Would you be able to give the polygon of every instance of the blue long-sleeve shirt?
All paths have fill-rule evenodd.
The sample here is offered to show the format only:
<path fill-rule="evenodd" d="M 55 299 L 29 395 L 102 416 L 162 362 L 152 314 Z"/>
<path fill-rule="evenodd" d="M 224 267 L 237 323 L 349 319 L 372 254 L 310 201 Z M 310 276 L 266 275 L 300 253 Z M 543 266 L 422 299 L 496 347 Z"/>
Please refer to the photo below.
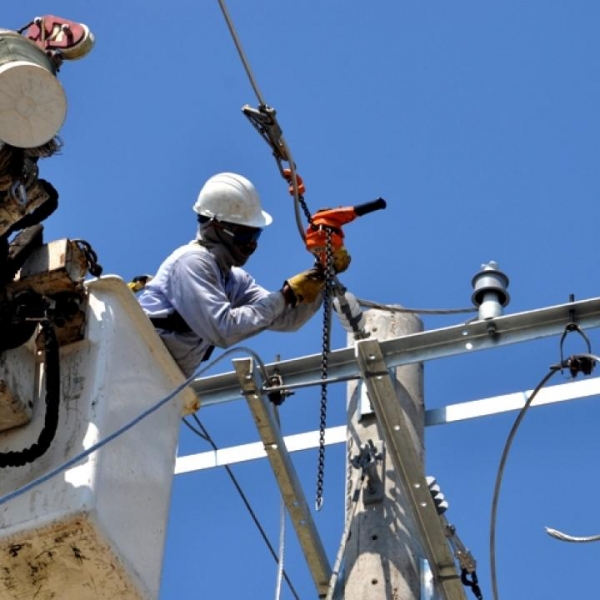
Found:
<path fill-rule="evenodd" d="M 279 291 L 271 292 L 262 287 L 242 268 L 232 267 L 227 273 L 223 273 L 214 257 L 207 249 L 195 241 L 176 250 L 165 260 L 139 297 L 140 304 L 149 317 L 165 317 L 176 310 L 190 327 L 191 331 L 182 333 L 157 329 L 168 349 L 186 376 L 190 376 L 199 365 L 210 346 L 227 348 L 264 330 L 295 331 L 319 309 L 321 298 L 310 304 L 300 304 L 295 307 L 286 306 L 283 294 Z"/>

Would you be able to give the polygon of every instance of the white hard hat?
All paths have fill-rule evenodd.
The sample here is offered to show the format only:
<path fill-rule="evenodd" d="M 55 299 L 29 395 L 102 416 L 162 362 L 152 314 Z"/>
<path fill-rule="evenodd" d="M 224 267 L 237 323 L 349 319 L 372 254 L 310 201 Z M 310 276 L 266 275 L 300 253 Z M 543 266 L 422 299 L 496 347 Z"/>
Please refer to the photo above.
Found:
<path fill-rule="evenodd" d="M 262 228 L 272 223 L 272 216 L 262 209 L 260 198 L 253 184 L 246 178 L 238 174 L 225 172 L 215 175 L 208 179 L 200 191 L 193 208 L 197 214 L 221 221 L 258 228 Z"/>

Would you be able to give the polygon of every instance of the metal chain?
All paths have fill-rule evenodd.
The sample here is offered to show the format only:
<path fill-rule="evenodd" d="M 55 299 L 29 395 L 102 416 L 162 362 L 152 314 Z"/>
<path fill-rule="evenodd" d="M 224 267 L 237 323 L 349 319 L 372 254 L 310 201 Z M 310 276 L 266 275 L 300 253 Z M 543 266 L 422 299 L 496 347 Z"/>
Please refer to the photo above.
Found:
<path fill-rule="evenodd" d="M 299 195 L 298 200 L 300 205 L 309 224 L 312 224 L 312 216 L 309 210 L 306 202 L 303 195 Z M 328 238 L 328 244 L 330 244 L 330 242 L 329 237 Z M 328 236 L 331 236 L 329 231 L 328 231 Z"/>
<path fill-rule="evenodd" d="M 96 277 L 100 277 L 103 271 L 102 266 L 98 262 L 97 255 L 90 244 L 86 241 L 81 239 L 73 239 L 72 241 L 81 249 L 84 254 L 87 264 L 88 270 L 92 276 Z"/>
<path fill-rule="evenodd" d="M 326 233 L 326 248 L 325 285 L 323 293 L 323 327 L 322 346 L 321 369 L 321 377 L 322 381 L 327 381 L 328 365 L 328 355 L 330 348 L 330 330 L 331 308 L 330 298 L 331 292 L 331 283 L 333 276 L 333 255 L 331 235 L 331 231 L 327 228 Z M 318 511 L 322 508 L 323 502 L 324 467 L 325 463 L 325 438 L 326 422 L 327 400 L 327 383 L 323 382 L 321 386 L 320 419 L 319 438 L 318 469 L 316 491 L 316 510 Z"/>

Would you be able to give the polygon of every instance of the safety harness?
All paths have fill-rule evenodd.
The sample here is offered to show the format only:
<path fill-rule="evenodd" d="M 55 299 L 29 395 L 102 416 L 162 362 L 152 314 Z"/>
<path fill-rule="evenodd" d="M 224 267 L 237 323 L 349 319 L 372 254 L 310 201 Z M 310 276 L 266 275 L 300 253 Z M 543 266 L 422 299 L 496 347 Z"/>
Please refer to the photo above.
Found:
<path fill-rule="evenodd" d="M 193 331 L 192 329 L 178 311 L 174 310 L 165 317 L 158 317 L 148 316 L 150 321 L 154 327 L 168 332 L 183 333 L 189 333 Z M 129 289 L 135 293 L 144 289 L 149 281 L 152 279 L 152 275 L 140 275 L 135 277 L 128 284 Z M 211 344 L 207 349 L 202 358 L 202 362 L 209 360 L 214 350 L 215 346 Z"/>

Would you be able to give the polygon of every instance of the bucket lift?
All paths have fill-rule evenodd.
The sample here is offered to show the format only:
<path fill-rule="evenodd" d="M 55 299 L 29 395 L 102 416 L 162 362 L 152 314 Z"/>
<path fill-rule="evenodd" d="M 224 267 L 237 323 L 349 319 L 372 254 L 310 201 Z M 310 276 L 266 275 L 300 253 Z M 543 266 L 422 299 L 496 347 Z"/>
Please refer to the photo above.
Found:
<path fill-rule="evenodd" d="M 185 380 L 125 282 L 114 276 L 84 281 L 88 272 L 98 278 L 102 270 L 90 245 L 82 240 L 59 240 L 44 244 L 42 223 L 58 206 L 58 193 L 50 183 L 39 178 L 38 160 L 51 156 L 61 145 L 56 136 L 66 115 L 65 93 L 56 75 L 64 60 L 80 59 L 93 47 L 93 37 L 87 26 L 50 15 L 38 17 L 20 31 L 0 30 L 0 565 L 0 598 L 8 600 L 61 598 L 65 600 L 140 599 L 158 598 L 163 551 L 180 416 L 198 408 L 197 394 L 187 388 L 120 437 L 92 453 L 86 451 L 168 395 Z"/>
<path fill-rule="evenodd" d="M 197 410 L 197 395 L 188 389 L 135 427 L 74 466 L 23 495 L 0 506 L 0 597 L 8 599 L 34 598 L 40 589 L 44 598 L 59 597 L 65 600 L 98 600 L 125 597 L 132 599 L 158 598 L 163 551 L 181 413 Z M 0 498 L 28 484 L 114 432 L 172 391 L 184 378 L 124 281 L 116 277 L 103 277 L 85 284 L 87 298 L 85 335 L 80 341 L 60 347 L 61 395 L 58 431 L 47 452 L 33 463 L 4 469 L 0 481 Z M 8 373 L 17 368 L 28 373 L 27 386 L 36 388 L 15 391 L 33 401 L 31 422 L 0 433 L 0 454 L 30 445 L 44 423 L 42 365 L 36 362 L 34 345 L 30 344 L 2 354 Z"/>

